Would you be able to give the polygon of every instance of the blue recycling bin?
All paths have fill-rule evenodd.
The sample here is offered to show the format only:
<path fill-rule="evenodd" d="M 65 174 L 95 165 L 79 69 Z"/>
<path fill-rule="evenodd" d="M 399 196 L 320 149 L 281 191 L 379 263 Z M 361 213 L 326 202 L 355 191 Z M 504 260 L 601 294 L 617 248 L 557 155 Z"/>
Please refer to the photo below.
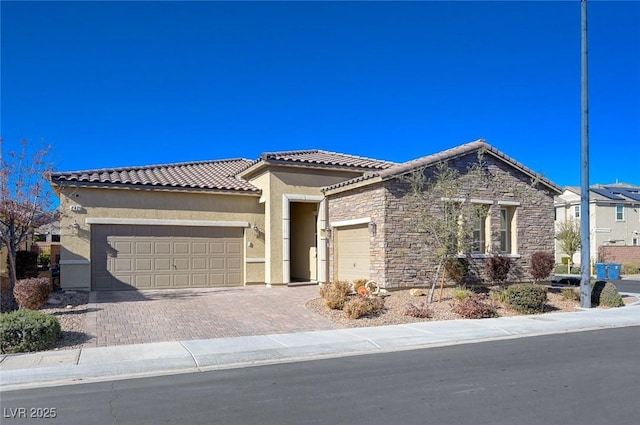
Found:
<path fill-rule="evenodd" d="M 608 278 L 614 280 L 620 279 L 620 276 L 621 264 L 613 263 L 609 263 L 608 266 Z"/>
<path fill-rule="evenodd" d="M 608 264 L 606 263 L 597 263 L 595 264 L 596 270 L 596 275 L 597 279 L 606 279 L 608 274 Z"/>

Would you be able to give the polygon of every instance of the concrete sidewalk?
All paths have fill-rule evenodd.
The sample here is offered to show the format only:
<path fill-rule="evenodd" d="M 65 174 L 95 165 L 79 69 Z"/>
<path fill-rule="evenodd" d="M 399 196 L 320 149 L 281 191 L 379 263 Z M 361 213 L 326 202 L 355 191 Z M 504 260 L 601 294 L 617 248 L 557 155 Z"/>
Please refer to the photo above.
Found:
<path fill-rule="evenodd" d="M 0 356 L 0 382 L 4 391 L 8 390 L 177 373 L 198 372 L 222 368 L 314 359 L 325 357 L 362 354 L 510 338 L 629 326 L 640 326 L 640 302 L 623 308 L 611 309 L 595 309 L 566 313 L 556 313 L 475 320 L 458 320 L 416 323 L 390 326 L 346 329 L 200 340 L 179 341 L 89 348 Z"/>

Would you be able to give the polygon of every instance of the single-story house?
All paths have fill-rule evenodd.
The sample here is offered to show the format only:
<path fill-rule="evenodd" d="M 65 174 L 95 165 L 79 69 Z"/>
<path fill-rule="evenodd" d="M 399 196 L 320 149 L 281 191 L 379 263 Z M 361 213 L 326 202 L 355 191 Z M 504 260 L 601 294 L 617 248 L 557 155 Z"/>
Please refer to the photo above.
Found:
<path fill-rule="evenodd" d="M 483 259 L 499 243 L 503 253 L 518 260 L 520 273 L 527 274 L 531 254 L 537 251 L 554 252 L 554 196 L 562 192 L 559 187 L 483 141 L 479 140 L 403 164 L 320 150 L 307 150 L 263 153 L 258 160 L 236 159 L 53 173 L 50 181 L 61 199 L 61 288 L 101 290 L 203 287 L 258 284 L 283 285 L 301 281 L 325 283 L 335 280 L 368 279 L 388 288 L 425 284 L 434 271 L 433 260 L 423 236 L 411 228 L 411 206 L 406 202 L 407 182 L 401 177 L 415 170 L 427 170 L 444 161 L 462 171 L 483 151 L 485 165 L 502 178 L 499 188 L 478 187 L 478 195 L 470 200 L 487 206 L 489 213 L 482 225 L 486 243 L 473 257 Z M 513 198 L 515 191 L 528 195 L 519 200 Z M 495 233 L 503 235 L 501 241 L 491 241 Z M 533 177 L 539 184 L 530 185 Z"/>

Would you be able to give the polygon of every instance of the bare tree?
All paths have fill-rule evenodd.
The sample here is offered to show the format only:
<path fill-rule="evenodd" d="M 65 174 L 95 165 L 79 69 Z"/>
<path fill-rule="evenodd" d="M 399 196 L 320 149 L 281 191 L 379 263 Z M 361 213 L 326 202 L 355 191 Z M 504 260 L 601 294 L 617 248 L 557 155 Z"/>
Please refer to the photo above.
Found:
<path fill-rule="evenodd" d="M 32 148 L 27 140 L 22 139 L 20 151 L 12 151 L 2 156 L 2 140 L 0 137 L 0 248 L 7 247 L 7 261 L 11 294 L 10 304 L 13 309 L 16 305 L 12 292 L 17 279 L 16 272 L 16 254 L 24 244 L 32 230 L 48 220 L 53 203 L 48 182 L 48 175 L 53 171 L 53 165 L 49 158 L 51 147 L 47 146 L 36 149 Z"/>
<path fill-rule="evenodd" d="M 576 252 L 580 250 L 581 246 L 581 239 L 580 222 L 573 219 L 568 219 L 568 220 L 560 222 L 557 227 L 556 238 L 558 240 L 559 248 L 569 256 L 568 265 L 567 264 L 569 274 L 571 271 L 571 266 L 573 263 L 573 257 Z"/>

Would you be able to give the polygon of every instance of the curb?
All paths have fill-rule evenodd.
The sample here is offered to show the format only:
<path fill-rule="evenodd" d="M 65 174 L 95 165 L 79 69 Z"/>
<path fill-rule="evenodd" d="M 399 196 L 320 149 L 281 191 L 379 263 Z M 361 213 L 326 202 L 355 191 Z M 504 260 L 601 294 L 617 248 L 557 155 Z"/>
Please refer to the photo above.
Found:
<path fill-rule="evenodd" d="M 230 368 L 376 353 L 507 339 L 640 325 L 640 301 L 624 308 L 603 310 L 587 310 L 564 313 L 548 313 L 543 316 L 537 315 L 516 316 L 478 320 L 468 319 L 362 328 L 350 328 L 334 330 L 185 341 L 178 341 L 54 351 L 3 356 L 0 360 L 0 379 L 3 391 L 109 380 L 156 376 L 170 374 L 199 372 Z"/>

